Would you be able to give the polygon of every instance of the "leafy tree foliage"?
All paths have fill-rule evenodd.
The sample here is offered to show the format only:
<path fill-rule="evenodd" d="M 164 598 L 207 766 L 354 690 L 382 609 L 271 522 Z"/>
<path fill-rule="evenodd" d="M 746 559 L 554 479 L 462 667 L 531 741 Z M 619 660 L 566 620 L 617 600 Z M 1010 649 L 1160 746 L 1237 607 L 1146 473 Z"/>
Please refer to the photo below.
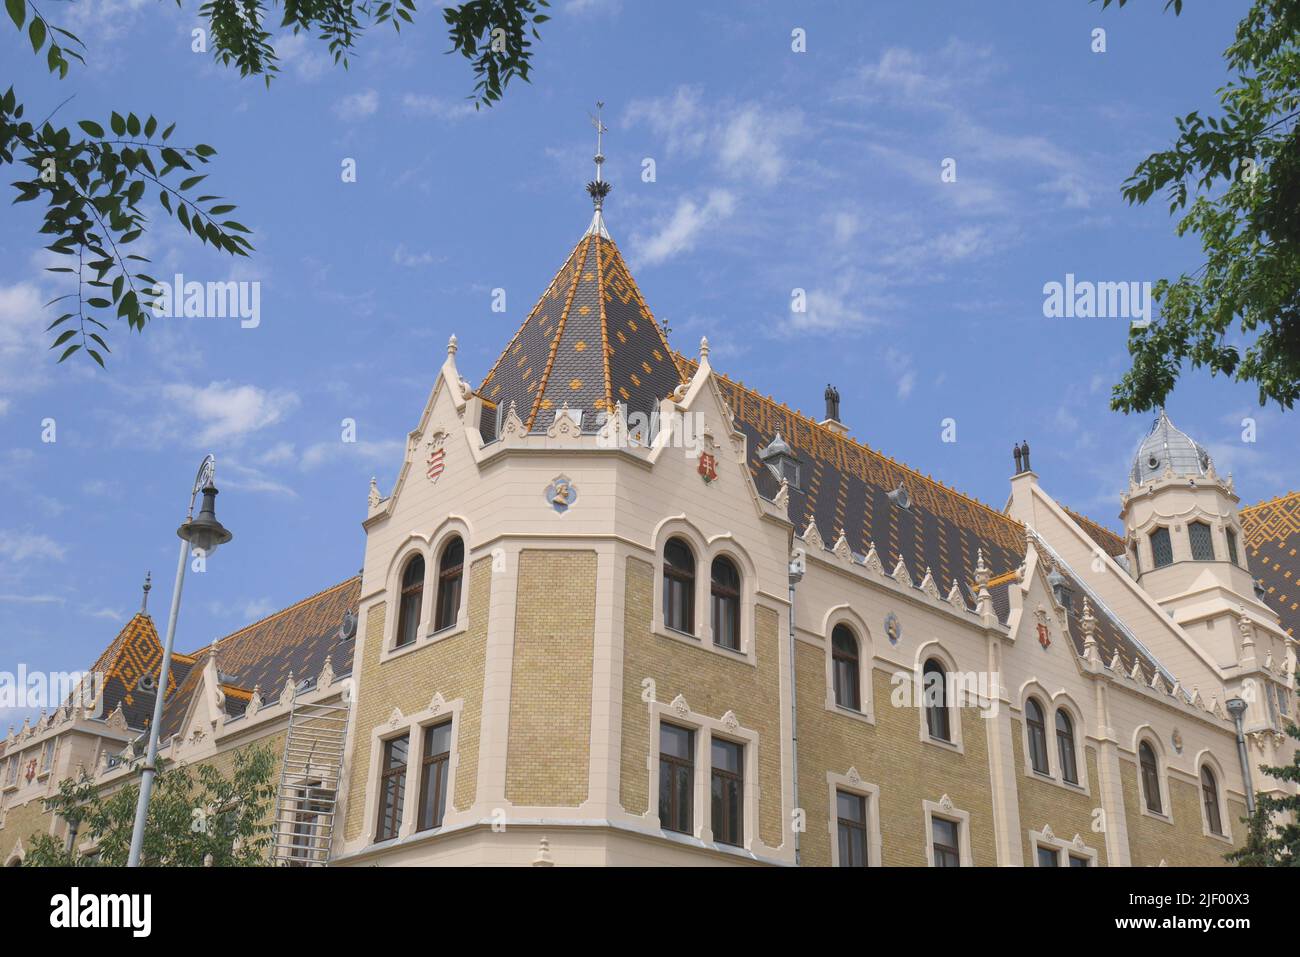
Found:
<path fill-rule="evenodd" d="M 1131 368 L 1112 392 L 1112 407 L 1124 411 L 1144 411 L 1163 404 L 1186 364 L 1257 385 L 1260 405 L 1273 401 L 1289 410 L 1300 395 L 1300 129 L 1300 0 L 1257 0 L 1241 21 L 1224 58 L 1232 77 L 1219 91 L 1217 116 L 1193 112 L 1175 120 L 1179 136 L 1171 148 L 1145 158 L 1122 187 L 1129 203 L 1145 204 L 1160 192 L 1168 199 L 1170 214 L 1180 213 L 1177 235 L 1197 234 L 1207 261 L 1197 269 L 1156 283 L 1152 292 L 1161 305 L 1160 319 L 1130 332 Z M 1180 14 L 1183 0 L 1168 0 L 1165 8 Z"/>
<path fill-rule="evenodd" d="M 46 209 L 40 232 L 50 239 L 45 249 L 64 257 L 67 264 L 48 268 L 75 278 L 75 290 L 50 301 L 61 310 L 48 329 L 61 362 L 79 351 L 103 367 L 108 351 L 108 321 L 126 320 L 128 327 L 142 332 L 157 302 L 146 258 L 129 251 L 150 225 L 141 205 L 149 194 L 197 240 L 236 257 L 252 253 L 251 230 L 231 217 L 237 206 L 223 197 L 197 189 L 208 174 L 199 171 L 217 152 L 206 143 L 182 146 L 169 142 L 176 123 L 163 125 L 154 117 L 113 111 L 105 123 L 85 118 L 69 128 L 52 122 L 66 100 L 39 123 L 27 119 L 27 107 L 11 86 L 0 98 L 0 166 L 26 167 L 31 178 L 15 181 L 16 202 L 44 201 Z M 244 76 L 262 76 L 268 85 L 280 69 L 269 29 L 274 8 L 280 8 L 279 28 L 317 36 L 344 68 L 366 26 L 413 24 L 416 0 L 269 0 L 206 0 L 198 10 L 207 23 L 214 59 Z M 469 0 L 443 9 L 453 52 L 470 60 L 477 80 L 471 97 L 478 108 L 498 102 L 511 79 L 529 80 L 533 45 L 550 0 Z M 10 20 L 39 56 L 43 51 L 50 74 L 66 78 L 73 63 L 84 63 L 82 40 L 48 21 L 34 0 L 3 0 Z"/>
<path fill-rule="evenodd" d="M 256 747 L 234 752 L 233 772 L 228 778 L 211 765 L 184 766 L 160 762 L 147 818 L 142 861 L 147 866 L 265 866 L 272 837 L 271 811 L 277 759 L 268 747 Z M 103 796 L 84 770 L 80 778 L 61 781 L 58 795 L 46 800 L 46 809 L 64 819 L 77 834 L 77 844 L 92 840 L 96 850 L 94 857 L 85 857 L 47 833 L 31 836 L 23 866 L 125 866 L 128 859 L 139 787 L 131 783 Z"/>
<path fill-rule="evenodd" d="M 1242 866 L 1281 866 L 1300 867 L 1300 793 L 1279 797 L 1257 793 L 1255 814 L 1245 820 L 1247 827 L 1247 839 L 1241 848 L 1226 856 L 1227 860 Z M 1296 749 L 1291 765 L 1283 767 L 1260 766 L 1262 772 L 1284 782 L 1300 784 L 1300 748 Z M 1287 721 L 1287 734 L 1300 744 L 1300 725 Z"/>

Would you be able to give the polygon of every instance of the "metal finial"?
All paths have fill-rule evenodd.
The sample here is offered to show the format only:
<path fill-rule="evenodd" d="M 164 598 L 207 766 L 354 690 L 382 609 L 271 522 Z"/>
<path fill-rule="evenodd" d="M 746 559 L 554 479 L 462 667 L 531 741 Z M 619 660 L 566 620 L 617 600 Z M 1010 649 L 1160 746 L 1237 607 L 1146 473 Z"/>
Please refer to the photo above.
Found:
<path fill-rule="evenodd" d="M 145 580 L 142 589 L 142 595 L 141 614 L 147 614 L 147 606 L 148 596 L 151 589 L 151 572 L 147 571 Z"/>
<path fill-rule="evenodd" d="M 604 180 L 602 169 L 605 158 L 603 154 L 603 135 L 608 129 L 603 123 L 600 113 L 604 105 L 603 101 L 597 101 L 597 113 L 589 115 L 597 134 L 596 152 L 594 157 L 595 167 L 595 178 L 586 185 L 586 190 L 591 197 L 595 208 L 595 214 L 588 230 L 588 235 L 594 234 L 609 238 L 603 222 L 602 212 L 604 200 L 612 188 L 611 184 Z"/>
<path fill-rule="evenodd" d="M 588 114 L 597 133 L 597 144 L 594 159 L 596 169 L 595 182 L 602 182 L 602 165 L 604 161 L 603 148 L 603 135 L 608 129 L 603 123 L 600 115 L 604 105 L 604 101 L 596 101 L 596 114 Z"/>

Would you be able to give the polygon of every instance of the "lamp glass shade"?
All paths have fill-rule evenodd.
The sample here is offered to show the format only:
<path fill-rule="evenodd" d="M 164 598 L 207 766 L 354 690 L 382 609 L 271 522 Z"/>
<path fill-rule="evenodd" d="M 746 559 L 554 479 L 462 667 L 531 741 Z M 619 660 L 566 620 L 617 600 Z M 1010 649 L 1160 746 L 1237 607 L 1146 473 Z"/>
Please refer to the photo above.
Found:
<path fill-rule="evenodd" d="M 178 536 L 188 541 L 193 548 L 200 549 L 207 555 L 214 553 L 217 547 L 230 541 L 234 535 L 217 520 L 215 513 L 215 498 L 219 491 L 210 483 L 202 490 L 203 498 L 199 515 L 183 524 L 177 531 Z"/>

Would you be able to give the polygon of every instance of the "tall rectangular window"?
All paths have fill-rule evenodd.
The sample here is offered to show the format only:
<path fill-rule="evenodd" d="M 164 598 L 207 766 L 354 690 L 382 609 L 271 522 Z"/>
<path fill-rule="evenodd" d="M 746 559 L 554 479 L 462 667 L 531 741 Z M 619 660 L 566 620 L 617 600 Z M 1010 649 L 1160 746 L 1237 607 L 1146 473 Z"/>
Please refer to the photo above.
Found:
<path fill-rule="evenodd" d="M 1230 528 L 1226 530 L 1226 536 L 1229 559 L 1234 565 L 1238 564 L 1237 537 L 1235 531 Z"/>
<path fill-rule="evenodd" d="M 961 867 L 960 842 L 960 823 L 933 815 L 931 819 L 932 841 L 935 867 Z"/>
<path fill-rule="evenodd" d="M 1188 526 L 1192 558 L 1197 561 L 1215 561 L 1215 556 L 1210 526 L 1203 522 L 1190 522 Z"/>
<path fill-rule="evenodd" d="M 447 721 L 425 729 L 417 829 L 424 830 L 441 827 L 446 808 L 452 722 Z"/>
<path fill-rule="evenodd" d="M 409 734 L 384 742 L 379 797 L 379 817 L 376 833 L 376 840 L 381 841 L 395 838 L 398 834 L 402 820 L 407 769 L 409 742 Z"/>
<path fill-rule="evenodd" d="M 1039 867 L 1059 867 L 1059 852 L 1053 848 L 1039 846 L 1037 849 L 1037 863 Z"/>
<path fill-rule="evenodd" d="M 312 781 L 295 790 L 297 796 L 290 840 L 290 866 L 307 866 L 314 860 L 322 860 L 328 851 L 328 847 L 323 846 L 324 826 L 321 816 L 333 811 L 333 791 L 320 787 L 321 781 Z"/>
<path fill-rule="evenodd" d="M 688 834 L 693 833 L 693 772 L 694 732 L 666 723 L 660 725 L 659 813 L 661 826 L 665 829 Z"/>
<path fill-rule="evenodd" d="M 714 838 L 717 842 L 738 846 L 743 846 L 743 765 L 744 749 L 742 745 L 714 737 L 712 741 L 712 827 Z"/>
<path fill-rule="evenodd" d="M 868 858 L 866 828 L 866 800 L 864 796 L 836 790 L 838 845 L 838 864 L 842 867 L 864 867 L 868 865 Z"/>
<path fill-rule="evenodd" d="M 1151 533 L 1150 538 L 1154 568 L 1164 567 L 1172 563 L 1172 550 L 1169 529 L 1162 527 Z"/>

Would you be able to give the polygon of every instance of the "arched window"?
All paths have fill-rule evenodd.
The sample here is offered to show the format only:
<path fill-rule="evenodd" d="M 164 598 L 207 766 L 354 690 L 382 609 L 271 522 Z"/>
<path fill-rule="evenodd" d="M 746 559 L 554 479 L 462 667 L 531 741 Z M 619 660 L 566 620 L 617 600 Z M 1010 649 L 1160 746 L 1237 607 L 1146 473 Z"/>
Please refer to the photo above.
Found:
<path fill-rule="evenodd" d="M 1210 526 L 1203 522 L 1196 521 L 1189 523 L 1188 528 L 1192 557 L 1195 561 L 1215 561 L 1215 556 Z"/>
<path fill-rule="evenodd" d="M 711 605 L 713 640 L 716 645 L 733 650 L 740 650 L 740 575 L 734 564 L 728 558 L 720 556 L 713 560 L 711 570 Z"/>
<path fill-rule="evenodd" d="M 1071 717 L 1064 709 L 1058 709 L 1055 717 L 1059 761 L 1063 780 L 1073 784 L 1079 784 L 1076 759 L 1075 742 L 1073 724 Z"/>
<path fill-rule="evenodd" d="M 421 611 L 425 573 L 425 564 L 423 556 L 415 555 L 408 562 L 402 574 L 398 621 L 395 646 L 400 647 L 410 644 L 416 640 Z"/>
<path fill-rule="evenodd" d="M 840 624 L 835 626 L 832 632 L 832 654 L 834 698 L 836 705 L 855 710 L 861 710 L 859 655 L 859 646 L 855 635 L 847 625 Z"/>
<path fill-rule="evenodd" d="M 665 547 L 663 581 L 663 617 L 665 626 L 687 634 L 694 634 L 695 559 L 690 547 L 680 538 L 671 538 Z"/>
<path fill-rule="evenodd" d="M 1200 772 L 1203 803 L 1207 827 L 1211 833 L 1223 836 L 1216 776 L 1209 766 L 1203 765 Z"/>
<path fill-rule="evenodd" d="M 946 673 L 940 662 L 935 659 L 928 659 L 924 665 L 922 687 L 928 732 L 930 737 L 940 741 L 951 742 L 951 727 L 946 694 Z"/>
<path fill-rule="evenodd" d="M 1148 810 L 1157 814 L 1162 813 L 1162 806 L 1159 777 L 1158 764 L 1154 751 L 1148 742 L 1144 741 L 1139 746 L 1139 760 L 1141 772 L 1142 785 L 1146 806 Z"/>
<path fill-rule="evenodd" d="M 461 537 L 454 537 L 444 547 L 439 564 L 439 575 L 434 627 L 435 631 L 450 627 L 456 623 L 459 610 L 464 563 L 464 545 Z"/>
<path fill-rule="evenodd" d="M 1037 699 L 1032 697 L 1026 700 L 1026 720 L 1030 762 L 1034 771 L 1043 774 L 1050 774 L 1043 710 Z"/>
<path fill-rule="evenodd" d="M 1173 559 L 1169 529 L 1161 526 L 1151 533 L 1150 540 L 1154 567 L 1158 569 L 1172 563 Z"/>

